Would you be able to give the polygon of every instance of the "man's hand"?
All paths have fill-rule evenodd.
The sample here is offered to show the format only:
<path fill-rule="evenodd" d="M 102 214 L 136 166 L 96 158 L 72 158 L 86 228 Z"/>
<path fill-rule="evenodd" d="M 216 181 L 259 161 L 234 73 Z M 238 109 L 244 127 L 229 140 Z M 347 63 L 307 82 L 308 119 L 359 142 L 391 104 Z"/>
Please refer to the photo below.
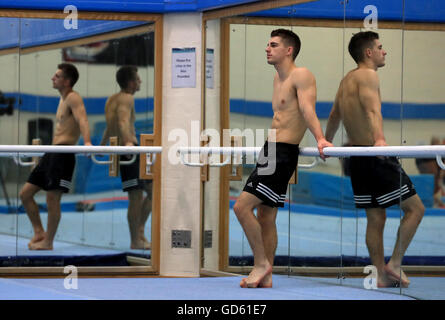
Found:
<path fill-rule="evenodd" d="M 321 158 L 325 161 L 325 159 L 328 157 L 324 155 L 323 149 L 326 147 L 333 147 L 334 145 L 326 140 L 327 139 L 323 138 L 319 140 L 318 139 L 317 145 L 320 155 Z"/>
<path fill-rule="evenodd" d="M 378 139 L 380 140 L 376 140 L 374 144 L 374 147 L 387 146 L 388 146 L 385 140 L 383 139 Z"/>
<path fill-rule="evenodd" d="M 374 144 L 374 147 L 381 147 L 388 146 L 385 140 L 383 139 L 378 139 L 380 140 L 376 140 Z M 377 158 L 384 160 L 385 158 L 385 156 L 377 156 Z"/>

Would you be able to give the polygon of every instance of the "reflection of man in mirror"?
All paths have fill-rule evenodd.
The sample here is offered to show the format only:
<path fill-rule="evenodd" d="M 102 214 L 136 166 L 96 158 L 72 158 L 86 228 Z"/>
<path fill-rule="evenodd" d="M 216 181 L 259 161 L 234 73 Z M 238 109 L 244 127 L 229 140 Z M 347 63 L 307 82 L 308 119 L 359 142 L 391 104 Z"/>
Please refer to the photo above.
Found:
<path fill-rule="evenodd" d="M 31 250 L 53 250 L 53 242 L 61 216 L 61 210 L 60 205 L 62 193 L 66 193 L 70 190 L 72 176 L 75 165 L 75 155 L 71 153 L 46 153 L 41 159 L 36 167 L 31 173 L 28 180 L 23 187 L 20 193 L 21 200 L 33 227 L 34 235 L 28 245 Z M 66 63 L 58 64 L 58 69 L 52 78 L 53 88 L 58 90 L 61 96 L 56 114 L 56 125 L 52 145 L 76 145 L 81 133 L 86 146 L 91 146 L 89 127 L 85 106 L 81 97 L 73 88 L 79 77 L 78 71 L 74 65 Z M 34 199 L 34 195 L 41 189 L 47 191 L 47 200 L 48 219 L 46 233 L 42 225 L 38 206 Z"/>
<path fill-rule="evenodd" d="M 116 72 L 116 79 L 121 89 L 120 92 L 114 94 L 108 98 L 105 107 L 105 114 L 107 126 L 103 135 L 101 145 L 105 145 L 110 137 L 117 136 L 119 140 L 120 145 L 127 146 L 137 146 L 138 142 L 134 126 L 135 120 L 134 95 L 140 88 L 141 81 L 135 66 L 123 66 Z M 132 249 L 150 249 L 151 245 L 144 234 L 144 229 L 150 213 L 152 204 L 151 198 L 152 194 L 152 182 L 148 180 L 139 180 L 139 154 L 135 161 L 129 165 L 120 165 L 120 173 L 122 182 L 123 190 L 128 192 L 129 201 L 128 212 L 128 219 Z M 120 160 L 128 160 L 130 156 L 123 155 Z M 145 198 L 143 192 L 146 192 Z"/>
<path fill-rule="evenodd" d="M 373 265 L 377 268 L 378 273 L 377 286 L 382 287 L 388 287 L 400 284 L 405 287 L 409 286 L 409 281 L 401 268 L 402 259 L 409 245 L 424 214 L 424 206 L 416 192 L 412 183 L 395 157 L 383 157 L 355 156 L 350 158 L 349 166 L 356 207 L 365 209 L 367 216 L 366 242 Z M 371 31 L 356 33 L 351 39 L 349 45 L 349 52 L 357 64 L 357 68 L 350 71 L 341 81 L 327 125 L 326 137 L 331 142 L 342 120 L 350 143 L 354 146 L 387 146 L 384 135 L 381 108 L 380 86 L 377 70 L 385 65 L 385 59 L 386 53 L 382 46 L 377 33 Z M 383 234 L 386 217 L 386 208 L 399 203 L 404 213 L 397 236 L 397 240 L 390 261 L 385 265 L 384 257 Z"/>
<path fill-rule="evenodd" d="M 241 287 L 272 287 L 272 269 L 277 243 L 276 219 L 278 208 L 284 206 L 288 183 L 297 166 L 299 150 L 299 145 L 308 127 L 315 138 L 321 156 L 324 160 L 323 147 L 332 146 L 325 138 L 315 111 L 316 93 L 316 85 L 315 78 L 309 70 L 303 67 L 297 67 L 294 62 L 299 52 L 301 43 L 299 37 L 290 30 L 280 29 L 273 31 L 266 48 L 267 62 L 275 67 L 276 71 L 273 86 L 272 108 L 274 113 L 271 127 L 275 135 L 275 139 L 269 136 L 260 154 L 266 155 L 271 149 L 275 150 L 276 158 L 265 161 L 276 161 L 274 173 L 261 174 L 259 168 L 268 165 L 259 159 L 255 169 L 247 181 L 243 191 L 234 206 L 235 213 L 246 234 L 254 256 L 254 266 L 249 276 L 241 281 Z M 257 208 L 257 217 L 253 212 Z"/>

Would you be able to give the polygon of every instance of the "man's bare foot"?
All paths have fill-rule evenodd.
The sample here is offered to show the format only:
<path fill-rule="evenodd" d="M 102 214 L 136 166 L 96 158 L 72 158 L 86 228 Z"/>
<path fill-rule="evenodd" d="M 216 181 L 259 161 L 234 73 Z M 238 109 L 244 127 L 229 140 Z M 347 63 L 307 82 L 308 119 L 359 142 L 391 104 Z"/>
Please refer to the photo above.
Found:
<path fill-rule="evenodd" d="M 268 273 L 259 284 L 258 287 L 261 288 L 272 288 L 272 273 Z"/>
<path fill-rule="evenodd" d="M 32 250 L 53 250 L 53 244 L 46 239 L 43 239 L 43 240 L 30 244 L 29 245 L 29 249 Z"/>
<path fill-rule="evenodd" d="M 37 232 L 39 233 L 35 233 L 33 237 L 28 244 L 28 248 L 31 249 L 31 245 L 32 245 L 43 240 L 45 237 L 45 232 Z"/>
<path fill-rule="evenodd" d="M 147 241 L 146 241 L 138 240 L 140 241 L 132 242 L 131 245 L 131 249 L 135 249 L 150 250 L 151 248 L 151 243 Z"/>
<path fill-rule="evenodd" d="M 410 281 L 407 277 L 406 275 L 400 267 L 395 267 L 389 262 L 385 267 L 384 269 L 389 279 L 393 280 L 393 281 L 397 282 L 397 284 L 402 286 L 402 288 L 406 288 L 410 285 Z"/>
<path fill-rule="evenodd" d="M 271 278 L 270 279 L 266 279 L 267 276 L 271 276 L 271 275 L 272 271 L 272 266 L 270 265 L 265 265 L 267 266 L 258 267 L 254 267 L 249 276 L 241 281 L 240 286 L 244 288 L 255 288 L 260 287 L 260 283 L 261 285 L 265 280 L 263 287 L 271 286 Z"/>

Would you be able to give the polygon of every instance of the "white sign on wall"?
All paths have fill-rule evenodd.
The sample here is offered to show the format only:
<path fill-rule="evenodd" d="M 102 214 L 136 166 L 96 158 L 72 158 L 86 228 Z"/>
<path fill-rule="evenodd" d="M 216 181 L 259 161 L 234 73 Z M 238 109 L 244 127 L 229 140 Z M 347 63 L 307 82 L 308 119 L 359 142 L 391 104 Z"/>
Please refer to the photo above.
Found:
<path fill-rule="evenodd" d="M 206 88 L 214 88 L 214 49 L 207 48 L 206 53 Z"/>
<path fill-rule="evenodd" d="M 172 88 L 196 88 L 196 48 L 172 48 Z"/>

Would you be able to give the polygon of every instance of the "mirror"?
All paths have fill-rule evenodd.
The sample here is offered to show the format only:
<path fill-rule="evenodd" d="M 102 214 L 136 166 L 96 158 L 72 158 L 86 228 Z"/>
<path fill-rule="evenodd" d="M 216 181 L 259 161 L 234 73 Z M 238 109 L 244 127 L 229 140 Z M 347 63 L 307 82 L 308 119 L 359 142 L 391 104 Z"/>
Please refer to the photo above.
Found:
<path fill-rule="evenodd" d="M 367 2 L 356 0 L 338 3 L 318 1 L 277 9 L 226 18 L 206 21 L 206 62 L 214 65 L 207 68 L 204 111 L 206 129 L 214 128 L 222 134 L 225 129 L 230 131 L 228 135 L 242 136 L 243 145 L 261 147 L 273 115 L 271 108 L 273 67 L 267 65 L 264 51 L 271 30 L 281 27 L 290 29 L 300 36 L 302 48 L 295 64 L 307 67 L 315 76 L 317 83 L 317 113 L 324 131 L 341 79 L 357 66 L 348 51 L 348 44 L 354 33 L 375 27 L 387 54 L 385 67 L 379 68 L 381 107 L 386 141 L 389 146 L 407 146 L 445 143 L 440 131 L 442 102 L 440 69 L 436 67 L 441 55 L 442 24 L 433 22 L 440 20 L 441 9 L 431 2 L 426 3 L 421 18 L 415 3 L 396 2 L 377 6 Z M 373 264 L 368 244 L 372 242 L 367 230 L 369 223 L 365 209 L 356 207 L 350 174 L 350 159 L 333 157 L 309 169 L 298 169 L 298 184 L 289 185 L 286 205 L 277 214 L 278 241 L 274 272 L 292 275 L 328 276 L 323 280 L 363 289 L 374 276 L 367 267 Z M 241 171 L 234 167 L 210 168 L 208 179 L 204 183 L 203 229 L 213 231 L 212 243 L 204 234 L 203 241 L 203 268 L 249 274 L 253 264 L 253 255 L 244 232 L 233 211 L 233 206 L 255 165 L 244 157 Z M 431 264 L 439 271 L 443 236 L 435 231 L 440 230 L 443 196 L 443 174 L 438 173 L 436 162 L 411 158 L 396 158 L 412 182 L 425 208 L 425 214 L 415 236 L 404 254 L 402 268 L 410 279 L 420 285 L 407 288 L 376 288 L 380 291 L 408 295 L 421 298 L 440 295 L 439 283 L 430 295 L 425 290 L 432 281 L 415 276 L 432 274 Z M 406 221 L 402 196 L 386 210 L 385 228 L 382 237 L 384 262 L 388 263 L 390 257 L 403 254 L 397 239 L 398 231 L 402 240 L 406 235 L 398 229 Z M 342 124 L 333 141 L 334 146 L 347 146 L 351 143 Z M 308 131 L 301 142 L 300 147 L 316 146 L 313 136 Z M 300 163 L 309 163 L 313 160 L 301 157 Z M 219 209 L 215 203 L 217 192 L 221 203 Z M 217 40 L 221 38 L 225 46 L 219 49 Z M 403 189 L 402 178 L 395 189 Z M 220 140 L 226 147 L 230 138 Z M 263 134 L 255 135 L 255 130 L 262 130 Z M 220 259 L 214 254 L 219 249 Z M 215 185 L 219 178 L 220 189 Z"/>
<path fill-rule="evenodd" d="M 445 143 L 443 131 L 444 119 L 444 104 L 445 98 L 442 88 L 443 74 L 438 66 L 443 57 L 444 35 L 443 19 L 441 19 L 445 11 L 443 6 L 429 0 L 422 3 L 424 10 L 420 12 L 407 1 L 404 18 L 403 39 L 403 59 L 401 85 L 403 85 L 401 111 L 401 145 L 411 146 L 422 145 L 441 145 Z M 443 184 L 444 170 L 441 170 L 434 158 L 401 159 L 402 165 L 412 182 L 424 208 L 423 216 L 404 255 L 402 267 L 410 283 L 408 287 L 402 286 L 401 293 L 425 299 L 443 299 L 444 293 L 442 278 L 433 276 L 438 274 L 443 267 L 444 243 L 445 238 L 441 230 L 444 223 L 442 218 L 445 213 Z M 422 208 L 415 207 L 413 211 L 405 213 L 402 221 L 407 226 L 401 232 L 403 236 L 410 238 L 412 233 L 410 226 L 416 226 L 421 217 Z"/>
<path fill-rule="evenodd" d="M 11 25 L 17 35 L 15 53 L 8 49 L 3 49 L 0 60 L 8 72 L 2 72 L 2 89 L 7 95 L 16 96 L 20 103 L 16 105 L 8 128 L 2 124 L 2 131 L 14 133 L 1 135 L 7 139 L 2 144 L 33 144 L 33 139 L 39 138 L 41 144 L 51 145 L 57 129 L 59 99 L 62 94 L 55 82 L 60 63 L 69 63 L 76 67 L 80 77 L 72 89 L 82 98 L 88 121 L 88 128 L 92 145 L 100 145 L 106 127 L 105 106 L 111 96 L 122 91 L 116 80 L 117 71 L 124 65 L 136 66 L 140 81 L 138 89 L 126 90 L 127 102 L 128 130 L 136 140 L 134 144 L 139 144 L 140 134 L 153 134 L 154 106 L 154 24 L 146 21 L 112 21 L 78 20 L 78 30 L 66 30 L 62 19 L 15 19 L 1 18 L 2 23 Z M 31 166 L 18 166 L 9 159 L 2 159 L 8 166 L 5 184 L 10 186 L 13 212 L 0 215 L 9 221 L 2 223 L 2 234 L 15 244 L 16 266 L 55 266 L 66 265 L 68 261 L 77 266 L 126 266 L 151 264 L 151 234 L 152 184 L 150 180 L 138 181 L 139 171 L 139 162 L 120 166 L 120 176 L 110 176 L 108 166 L 94 162 L 91 156 L 76 154 L 71 183 L 64 183 L 70 189 L 60 197 L 60 220 L 57 224 L 57 211 L 52 211 L 51 202 L 47 202 L 47 192 L 40 190 L 33 197 L 38 209 L 42 227 L 48 232 L 52 225 L 57 225 L 52 243 L 48 244 L 35 238 L 37 234 L 30 221 L 29 208 L 24 205 L 29 198 L 19 196 L 32 171 Z M 72 133 L 76 145 L 84 145 L 84 131 L 79 135 Z M 96 156 L 101 161 L 109 160 L 109 156 Z M 132 73 L 133 83 L 138 82 Z M 120 179 L 124 170 L 124 182 Z M 69 160 L 56 160 L 60 163 Z"/>

